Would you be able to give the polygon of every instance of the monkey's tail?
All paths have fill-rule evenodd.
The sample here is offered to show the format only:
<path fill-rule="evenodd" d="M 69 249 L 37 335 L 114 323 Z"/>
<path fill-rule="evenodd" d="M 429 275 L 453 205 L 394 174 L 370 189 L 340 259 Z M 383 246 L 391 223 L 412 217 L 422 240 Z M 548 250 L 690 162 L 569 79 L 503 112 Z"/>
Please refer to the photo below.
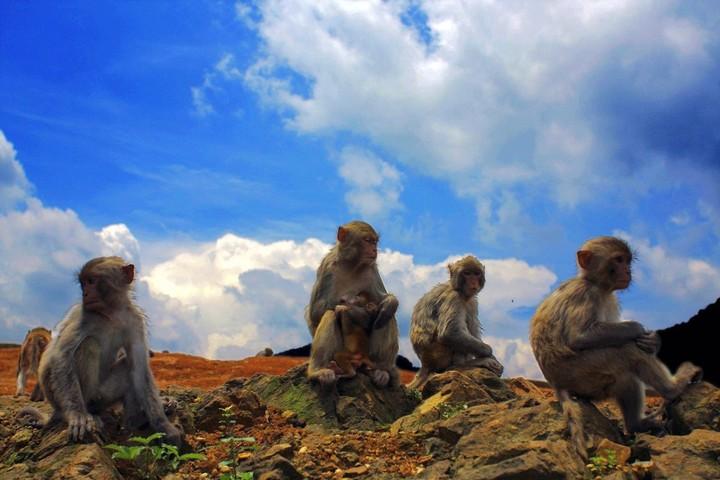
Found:
<path fill-rule="evenodd" d="M 38 408 L 27 406 L 19 410 L 15 418 L 18 423 L 23 426 L 31 426 L 37 428 L 46 428 L 50 423 L 51 418 L 38 410 Z"/>
<path fill-rule="evenodd" d="M 586 462 L 588 459 L 583 425 L 581 408 L 577 402 L 572 399 L 567 390 L 557 390 L 556 394 L 562 408 L 563 413 L 567 426 L 570 438 L 570 442 L 580 457 Z"/>

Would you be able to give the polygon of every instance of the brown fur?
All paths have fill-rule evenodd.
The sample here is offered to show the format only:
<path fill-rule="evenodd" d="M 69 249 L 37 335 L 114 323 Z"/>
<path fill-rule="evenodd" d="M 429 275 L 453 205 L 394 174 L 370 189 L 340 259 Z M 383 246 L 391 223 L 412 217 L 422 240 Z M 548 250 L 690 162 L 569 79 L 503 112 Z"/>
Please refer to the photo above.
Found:
<path fill-rule="evenodd" d="M 132 429 L 147 423 L 154 430 L 167 434 L 165 441 L 180 445 L 181 433 L 167 420 L 149 365 L 145 315 L 132 299 L 132 284 L 135 268 L 118 257 L 101 257 L 89 261 L 82 269 L 78 277 L 83 293 L 83 302 L 72 307 L 59 325 L 58 334 L 43 357 L 40 366 L 40 375 L 43 391 L 53 410 L 51 420 L 39 419 L 44 423 L 67 422 L 69 440 L 76 441 L 97 434 L 101 428 L 99 414 L 113 404 L 123 402 L 125 422 Z"/>
<path fill-rule="evenodd" d="M 24 395 L 27 378 L 30 374 L 38 378 L 38 370 L 41 358 L 51 340 L 51 332 L 47 329 L 43 327 L 37 327 L 28 331 L 22 344 L 18 360 L 17 373 L 17 385 L 16 396 Z M 38 381 L 31 394 L 30 399 L 33 401 L 42 401 L 44 397 Z"/>
<path fill-rule="evenodd" d="M 655 355 L 660 346 L 656 332 L 646 331 L 638 322 L 620 322 L 620 310 L 614 291 L 627 288 L 631 280 L 632 251 L 623 240 L 612 237 L 598 237 L 585 243 L 577 253 L 579 271 L 577 277 L 564 283 L 541 303 L 531 321 L 530 341 L 537 361 L 548 382 L 555 388 L 561 403 L 567 402 L 572 395 L 587 399 L 597 400 L 612 398 L 617 400 L 623 413 L 626 427 L 629 432 L 647 431 L 660 426 L 654 419 L 643 417 L 644 401 L 644 384 L 649 385 L 668 400 L 677 397 L 701 371 L 690 363 L 682 364 L 674 378 Z M 581 455 L 586 455 L 581 420 L 577 415 L 569 415 L 570 428 Z"/>
<path fill-rule="evenodd" d="M 336 316 L 340 324 L 343 340 L 343 350 L 337 352 L 334 356 L 334 360 L 341 371 L 339 377 L 352 377 L 356 375 L 356 367 L 372 370 L 375 364 L 369 359 L 369 333 L 377 313 L 377 305 L 369 301 L 367 294 L 363 292 L 355 297 L 348 299 L 343 298 L 335 309 Z"/>
<path fill-rule="evenodd" d="M 333 363 L 335 354 L 344 349 L 342 333 L 335 310 L 341 298 L 353 297 L 362 292 L 366 293 L 370 302 L 378 305 L 378 312 L 369 333 L 369 358 L 376 368 L 370 372 L 375 383 L 380 386 L 397 385 L 399 376 L 395 363 L 398 347 L 398 328 L 394 315 L 398 306 L 397 299 L 386 291 L 376 265 L 378 235 L 369 224 L 359 221 L 353 221 L 338 228 L 337 243 L 323 259 L 317 271 L 317 276 L 306 312 L 306 318 L 310 332 L 313 337 L 310 361 L 308 368 L 308 377 L 325 385 L 334 384 L 338 372 Z"/>
<path fill-rule="evenodd" d="M 481 340 L 481 331 L 478 313 L 477 294 L 485 286 L 485 268 L 479 260 L 471 255 L 448 265 L 450 276 L 449 281 L 437 285 L 417 302 L 413 311 L 410 330 L 410 339 L 414 349 L 421 361 L 421 368 L 410 386 L 412 388 L 421 388 L 426 382 L 431 374 L 455 368 L 484 367 L 501 376 L 503 367 L 492 354 L 492 349 Z M 467 284 L 473 282 L 472 288 Z"/>

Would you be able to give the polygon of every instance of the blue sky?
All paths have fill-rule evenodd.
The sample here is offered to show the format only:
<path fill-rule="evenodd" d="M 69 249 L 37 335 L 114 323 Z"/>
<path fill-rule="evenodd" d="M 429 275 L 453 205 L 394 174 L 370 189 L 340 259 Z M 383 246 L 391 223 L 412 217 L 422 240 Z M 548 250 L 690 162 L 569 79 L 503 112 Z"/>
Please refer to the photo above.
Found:
<path fill-rule="evenodd" d="M 332 243 L 337 226 L 355 217 L 369 221 L 382 233 L 380 267 L 387 285 L 400 299 L 401 352 L 415 359 L 407 338 L 410 312 L 418 297 L 446 276 L 445 264 L 459 255 L 474 253 L 488 265 L 487 288 L 479 295 L 485 334 L 512 374 L 539 375 L 527 344 L 527 321 L 542 298 L 575 271 L 574 252 L 586 238 L 610 233 L 628 238 L 638 255 L 634 285 L 621 295 L 625 317 L 659 329 L 684 320 L 720 296 L 720 43 L 717 28 L 720 15 L 712 2 L 646 1 L 391 2 L 298 1 L 294 2 L 3 2 L 0 6 L 0 314 L 6 341 L 20 341 L 29 327 L 55 324 L 80 294 L 71 277 L 84 261 L 99 254 L 121 254 L 139 265 L 138 300 L 150 315 L 152 346 L 221 358 L 240 358 L 270 346 L 277 351 L 310 341 L 302 316 L 317 265 Z"/>

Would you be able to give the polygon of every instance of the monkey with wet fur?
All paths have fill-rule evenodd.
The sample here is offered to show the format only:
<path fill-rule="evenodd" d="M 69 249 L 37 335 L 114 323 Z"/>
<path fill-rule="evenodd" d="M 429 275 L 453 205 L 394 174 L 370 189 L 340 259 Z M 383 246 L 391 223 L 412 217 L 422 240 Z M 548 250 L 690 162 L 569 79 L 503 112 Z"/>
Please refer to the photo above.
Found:
<path fill-rule="evenodd" d="M 450 280 L 437 285 L 420 299 L 414 308 L 411 320 L 410 337 L 413 348 L 421 361 L 421 367 L 409 388 L 422 388 L 431 374 L 457 368 L 484 367 L 499 376 L 503 373 L 503 367 L 492 354 L 492 348 L 481 340 L 480 335 L 481 330 L 478 315 L 477 295 L 485 285 L 485 267 L 475 256 L 468 256 L 448 265 Z"/>
<path fill-rule="evenodd" d="M 341 371 L 337 376 L 341 378 L 350 378 L 356 376 L 356 368 L 362 368 L 369 371 L 375 368 L 374 363 L 369 358 L 369 333 L 377 313 L 377 305 L 369 301 L 369 297 L 366 292 L 362 292 L 352 298 L 343 297 L 335 308 L 335 313 L 341 328 L 344 349 L 334 355 L 334 362 Z"/>
<path fill-rule="evenodd" d="M 584 243 L 577 253 L 578 275 L 560 286 L 539 305 L 531 321 L 530 340 L 534 354 L 545 377 L 555 390 L 565 413 L 573 442 L 581 455 L 586 456 L 584 435 L 578 407 L 571 400 L 571 396 L 591 400 L 615 398 L 622 412 L 626 429 L 630 433 L 650 431 L 662 427 L 656 418 L 644 416 L 644 389 L 647 384 L 667 400 L 675 398 L 683 392 L 690 382 L 700 378 L 701 369 L 688 362 L 681 364 L 674 377 L 656 356 L 660 343 L 657 333 L 645 329 L 640 323 L 632 321 L 620 321 L 620 311 L 615 291 L 627 289 L 631 282 L 631 266 L 633 255 L 627 243 L 616 237 L 597 237 Z"/>
<path fill-rule="evenodd" d="M 43 356 L 40 367 L 41 383 L 45 396 L 53 408 L 51 419 L 40 418 L 35 422 L 49 426 L 64 421 L 68 423 L 68 436 L 71 441 L 79 441 L 103 432 L 99 414 L 115 403 L 122 402 L 125 422 L 129 429 L 139 428 L 147 423 L 154 431 L 166 433 L 164 441 L 177 445 L 181 444 L 181 433 L 166 417 L 149 364 L 145 315 L 133 300 L 132 284 L 135 273 L 134 266 L 117 257 L 101 257 L 90 260 L 83 266 L 78 276 L 82 294 L 82 302 L 72 307 L 58 326 L 58 333 Z M 21 414 L 38 416 L 41 412 L 24 410 Z"/>
<path fill-rule="evenodd" d="M 377 312 L 369 332 L 368 357 L 375 367 L 369 374 L 374 383 L 381 387 L 398 384 L 399 376 L 395 363 L 398 348 L 398 328 L 395 316 L 399 303 L 394 295 L 387 293 L 376 265 L 378 236 L 373 227 L 363 221 L 353 221 L 338 227 L 336 244 L 321 262 L 311 294 L 310 302 L 306 310 L 306 320 L 313 339 L 308 370 L 308 379 L 320 382 L 324 386 L 333 385 L 343 370 L 338 367 L 334 358 L 335 354 L 344 349 L 342 333 L 335 309 L 342 298 L 353 297 L 364 291 L 369 301 L 377 306 Z"/>
<path fill-rule="evenodd" d="M 17 383 L 16 396 L 24 395 L 28 376 L 32 375 L 39 379 L 38 374 L 38 370 L 41 358 L 51 339 L 51 332 L 47 329 L 43 327 L 37 327 L 28 331 L 21 347 L 18 360 L 17 373 Z M 30 396 L 30 400 L 35 401 L 42 401 L 44 398 L 38 380 Z"/>

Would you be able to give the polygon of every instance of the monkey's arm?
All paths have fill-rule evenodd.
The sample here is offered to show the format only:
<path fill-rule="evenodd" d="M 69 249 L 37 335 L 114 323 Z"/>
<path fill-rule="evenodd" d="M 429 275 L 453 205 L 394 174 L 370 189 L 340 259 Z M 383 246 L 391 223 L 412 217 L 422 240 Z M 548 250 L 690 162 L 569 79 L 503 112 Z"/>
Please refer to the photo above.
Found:
<path fill-rule="evenodd" d="M 397 298 L 392 294 L 386 294 L 385 296 L 378 306 L 378 312 L 375 320 L 373 324 L 373 329 L 378 329 L 384 327 L 387 323 L 395 314 L 399 305 Z"/>
<path fill-rule="evenodd" d="M 328 298 L 332 284 L 333 276 L 331 271 L 328 268 L 317 280 L 313 287 L 307 313 L 307 322 L 313 338 L 323 315 L 328 310 L 333 309 L 336 305 L 330 305 Z"/>
<path fill-rule="evenodd" d="M 492 348 L 478 338 L 473 336 L 469 331 L 465 319 L 466 312 L 464 308 L 456 302 L 447 301 L 438 312 L 439 317 L 438 340 L 443 344 L 448 346 L 457 352 L 472 354 L 479 358 L 484 357 L 488 357 L 492 355 Z"/>
<path fill-rule="evenodd" d="M 578 328 L 570 329 L 568 337 L 568 347 L 576 351 L 590 349 L 621 346 L 627 343 L 635 340 L 645 334 L 645 330 L 643 326 L 637 322 L 612 322 L 594 321 L 589 328 L 583 329 Z"/>

